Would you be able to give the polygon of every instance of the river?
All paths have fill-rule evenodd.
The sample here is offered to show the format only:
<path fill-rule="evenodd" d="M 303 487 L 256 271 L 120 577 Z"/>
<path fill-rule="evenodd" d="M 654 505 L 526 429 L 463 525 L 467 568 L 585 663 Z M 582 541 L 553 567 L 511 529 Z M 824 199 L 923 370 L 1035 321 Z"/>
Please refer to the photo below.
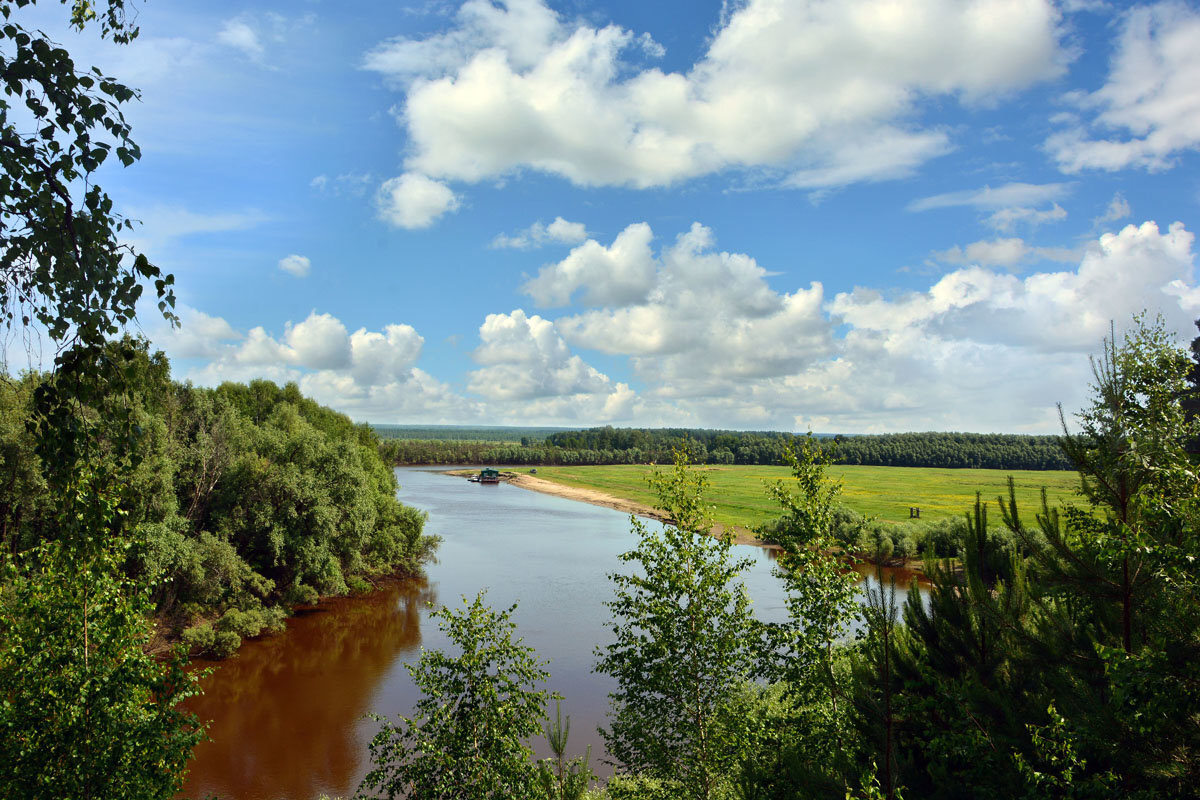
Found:
<path fill-rule="evenodd" d="M 334 599 L 288 620 L 287 632 L 245 643 L 234 658 L 216 665 L 202 681 L 205 696 L 189 701 L 189 707 L 209 723 L 209 741 L 198 745 L 184 792 L 187 797 L 215 796 L 235 800 L 316 800 L 321 794 L 352 796 L 369 765 L 367 745 L 379 724 L 364 716 L 372 712 L 389 717 L 409 712 L 417 696 L 404 665 L 417 659 L 421 648 L 443 648 L 447 642 L 428 617 L 428 603 L 453 604 L 486 588 L 490 605 L 504 608 L 516 601 L 518 632 L 549 664 L 549 688 L 563 695 L 563 712 L 572 718 L 569 751 L 580 754 L 590 743 L 596 768 L 604 752 L 596 727 L 604 722 L 611 680 L 591 673 L 596 645 L 607 643 L 611 584 L 606 574 L 622 569 L 617 557 L 637 544 L 626 513 L 500 484 L 483 486 L 433 471 L 398 468 L 401 501 L 428 512 L 427 532 L 443 536 L 437 563 L 428 566 L 426 579 L 391 585 L 367 597 Z M 784 594 L 766 549 L 737 545 L 736 554 L 753 562 L 744 579 L 758 618 L 777 621 L 785 615 Z M 538 743 L 539 755 L 548 755 L 543 741 Z M 897 603 L 905 594 L 898 586 Z"/>

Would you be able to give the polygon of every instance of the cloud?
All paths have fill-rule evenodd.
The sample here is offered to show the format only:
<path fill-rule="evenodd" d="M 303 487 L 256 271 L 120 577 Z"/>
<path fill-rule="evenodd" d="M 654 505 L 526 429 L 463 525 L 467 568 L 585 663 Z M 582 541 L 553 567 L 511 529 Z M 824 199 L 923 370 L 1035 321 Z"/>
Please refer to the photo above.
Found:
<path fill-rule="evenodd" d="M 330 314 L 318 314 L 314 311 L 301 323 L 287 326 L 285 337 L 291 362 L 312 369 L 347 369 L 351 364 L 351 349 L 347 328 Z"/>
<path fill-rule="evenodd" d="M 387 40 L 367 53 L 362 64 L 405 93 L 396 114 L 412 149 L 405 168 L 435 178 L 477 182 L 530 169 L 563 177 L 578 185 L 664 186 L 725 170 L 766 171 L 786 185 L 814 189 L 902 177 L 953 146 L 949 131 L 918 123 L 922 100 L 939 97 L 977 105 L 1063 74 L 1067 56 L 1059 44 L 1059 13 L 1048 0 L 985 0 L 967 5 L 949 0 L 920 0 L 885 6 L 866 0 L 833 3 L 750 0 L 727 9 L 704 54 L 684 72 L 665 72 L 653 63 L 665 51 L 651 39 L 615 25 L 600 27 L 564 18 L 538 0 L 469 0 L 459 8 L 455 28 L 433 36 Z"/>
<path fill-rule="evenodd" d="M 305 392 L 354 416 L 380 421 L 411 421 L 669 425 L 860 432 L 933 429 L 1050 432 L 1057 428 L 1056 401 L 1075 409 L 1087 401 L 1088 361 L 1115 320 L 1119 334 L 1135 312 L 1161 313 L 1169 327 L 1186 333 L 1200 311 L 1193 234 L 1177 221 L 1164 229 L 1149 221 L 1099 236 L 1062 269 L 1014 276 L 1005 262 L 1044 258 L 1043 250 L 1020 239 L 984 240 L 958 249 L 966 263 L 920 289 L 900 291 L 864 286 L 829 297 L 818 282 L 786 291 L 770 286 L 781 278 L 747 254 L 720 251 L 713 232 L 698 223 L 659 245 L 648 225 L 638 223 L 625 228 L 650 258 L 649 288 L 618 302 L 604 270 L 575 274 L 570 283 L 583 308 L 555 318 L 518 309 L 488 315 L 481 325 L 464 395 L 418 367 L 425 341 L 411 326 L 399 324 L 350 332 L 337 317 L 315 311 L 274 335 L 261 326 L 242 332 L 220 318 L 183 306 L 183 328 L 154 337 L 173 358 L 186 359 L 184 377 L 205 385 L 257 377 L 297 382 Z M 623 381 L 597 368 L 591 353 L 629 361 L 635 379 Z M 619 248 L 585 241 L 610 255 Z"/>
<path fill-rule="evenodd" d="M 459 206 L 459 199 L 447 185 L 420 174 L 410 172 L 383 182 L 378 191 L 376 201 L 380 219 L 396 227 L 408 229 L 416 229 L 429 227 L 444 214 L 455 211 Z"/>
<path fill-rule="evenodd" d="M 184 304 L 180 304 L 176 311 L 180 323 L 178 328 L 170 329 L 164 328 L 155 338 L 157 342 L 168 350 L 173 357 L 182 358 L 210 358 L 218 355 L 221 350 L 231 342 L 243 339 L 243 334 L 239 333 L 222 318 L 211 316 Z"/>
<path fill-rule="evenodd" d="M 619 305 L 643 298 L 652 285 L 655 269 L 655 261 L 649 245 L 654 235 L 647 223 L 637 223 L 629 226 L 617 236 L 612 245 L 607 248 L 591 239 L 573 249 L 563 261 L 542 268 L 537 276 L 521 288 L 540 306 L 561 306 L 570 303 L 571 295 L 582 287 L 586 289 L 583 301 L 589 305 Z"/>
<path fill-rule="evenodd" d="M 1010 232 L 1019 224 L 1023 224 L 1031 228 L 1050 222 L 1058 222 L 1067 218 L 1067 212 L 1055 202 L 1051 208 L 1042 210 L 1021 206 L 1002 208 L 994 212 L 984 220 L 985 224 L 994 229 L 1001 232 Z"/>
<path fill-rule="evenodd" d="M 583 241 L 588 237 L 584 223 L 570 222 L 558 215 L 548 226 L 539 221 L 535 222 L 529 227 L 511 236 L 501 233 L 494 238 L 490 245 L 494 248 L 531 249 L 550 243 L 575 244 Z"/>
<path fill-rule="evenodd" d="M 1078 258 L 1078 252 L 1065 248 L 1031 247 L 1022 238 L 1010 237 L 978 241 L 968 244 L 965 249 L 957 245 L 945 251 L 936 251 L 932 254 L 935 259 L 945 263 L 963 265 L 997 266 L 1013 268 L 1022 263 L 1035 260 L 1072 261 Z"/>
<path fill-rule="evenodd" d="M 869 289 L 839 294 L 830 305 L 831 311 L 858 331 L 893 332 L 912 330 L 941 337 L 951 336 L 973 342 L 1029 346 L 1044 351 L 1089 351 L 1107 334 L 1110 321 L 1126 322 L 1131 314 L 1142 310 L 1162 311 L 1173 325 L 1185 327 L 1192 307 L 1178 303 L 1176 288 L 1192 284 L 1194 236 L 1176 221 L 1164 234 L 1153 221 L 1138 226 L 1130 225 L 1118 233 L 1106 233 L 1088 246 L 1075 271 L 1035 273 L 1023 279 L 971 266 L 944 276 L 926 292 L 915 292 L 888 299 Z"/>
<path fill-rule="evenodd" d="M 608 353 L 630 355 L 638 375 L 657 384 L 659 396 L 680 396 L 701 394 L 712 379 L 752 378 L 789 372 L 830 353 L 832 328 L 820 312 L 823 295 L 820 283 L 782 296 L 767 286 L 767 272 L 749 256 L 716 251 L 713 232 L 696 222 L 650 263 L 649 288 L 622 305 L 615 304 L 607 282 L 583 285 L 585 304 L 613 306 L 591 309 L 555 321 L 567 342 Z M 643 223 L 628 227 L 622 235 L 637 232 L 640 247 L 652 237 L 649 227 Z"/>
<path fill-rule="evenodd" d="M 311 267 L 311 260 L 303 255 L 291 254 L 278 261 L 278 269 L 297 277 L 304 277 L 308 275 Z"/>
<path fill-rule="evenodd" d="M 880 431 L 941 429 L 1049 432 L 1057 429 L 1056 402 L 1075 409 L 1086 400 L 1089 352 L 1095 352 L 1113 320 L 1121 330 L 1135 312 L 1163 313 L 1169 325 L 1184 332 L 1200 309 L 1200 291 L 1194 276 L 1193 235 L 1179 222 L 1164 230 L 1148 222 L 1098 237 L 1080 251 L 1032 246 L 1020 238 L 986 240 L 943 252 L 949 262 L 957 258 L 964 263 L 921 291 L 892 291 L 863 287 L 828 298 L 819 282 L 790 291 L 777 291 L 766 282 L 770 274 L 749 255 L 718 251 L 713 232 L 698 223 L 659 249 L 650 249 L 653 269 L 649 290 L 621 305 L 588 296 L 609 290 L 603 270 L 567 284 L 582 295 L 583 310 L 553 319 L 523 316 L 495 321 L 478 356 L 521 366 L 512 373 L 489 373 L 496 386 L 506 381 L 549 402 L 554 388 L 591 376 L 571 351 L 591 350 L 628 359 L 639 381 L 636 413 L 698 425 L 836 431 Z M 1015 264 L 1071 259 L 1072 267 L 1017 276 L 1006 271 Z"/>
<path fill-rule="evenodd" d="M 1125 12 L 1106 84 L 1092 94 L 1076 93 L 1067 97 L 1083 115 L 1091 114 L 1091 120 L 1079 121 L 1049 136 L 1044 146 L 1065 173 L 1076 173 L 1087 169 L 1114 170 L 1136 167 L 1154 171 L 1170 168 L 1179 152 L 1200 148 L 1200 54 L 1200 12 L 1181 3 L 1170 2 L 1137 7 Z"/>
<path fill-rule="evenodd" d="M 449 386 L 416 367 L 425 340 L 409 325 L 391 324 L 376 332 L 361 328 L 350 334 L 343 323 L 331 315 L 312 312 L 303 322 L 286 325 L 283 337 L 274 337 L 259 325 L 242 334 L 222 319 L 185 306 L 180 309 L 181 327 L 176 330 L 159 330 L 153 340 L 174 359 L 202 359 L 204 363 L 184 365 L 181 376 L 202 385 L 216 385 L 226 380 L 245 381 L 257 378 L 298 383 L 302 391 L 320 401 L 357 418 L 378 421 L 462 422 L 480 419 L 484 407 L 478 402 L 455 393 Z"/>
<path fill-rule="evenodd" d="M 471 373 L 469 386 L 471 390 L 484 395 L 506 399 L 526 400 L 531 398 L 594 393 L 608 390 L 610 382 L 608 378 L 571 353 L 551 322 L 537 315 L 527 316 L 524 311 L 517 309 L 508 314 L 489 314 L 480 329 L 481 344 L 474 354 L 475 360 L 485 366 Z"/>
<path fill-rule="evenodd" d="M 1128 218 L 1132 215 L 1132 210 L 1128 202 L 1121 193 L 1116 193 L 1112 199 L 1103 214 L 1093 220 L 1093 225 L 1098 226 Z"/>
<path fill-rule="evenodd" d="M 330 191 L 335 196 L 347 195 L 352 196 L 362 196 L 367 192 L 374 180 L 373 176 L 369 173 L 343 173 L 332 177 L 325 174 L 319 174 L 310 180 L 310 187 L 320 192 Z"/>
<path fill-rule="evenodd" d="M 935 195 L 913 201 L 907 207 L 908 211 L 919 212 L 942 208 L 967 206 L 985 210 L 1033 206 L 1060 200 L 1072 190 L 1074 184 L 1068 183 L 1035 184 L 1016 182 L 1011 182 L 995 188 L 986 185 L 978 189 L 964 190 Z"/>
<path fill-rule="evenodd" d="M 136 222 L 134 228 L 122 237 L 123 242 L 131 245 L 137 250 L 151 255 L 161 254 L 178 242 L 195 236 L 252 229 L 270 220 L 269 216 L 254 210 L 210 212 L 199 212 L 178 206 L 155 205 L 146 208 L 129 207 L 124 210 L 125 215 Z"/>
<path fill-rule="evenodd" d="M 227 20 L 217 36 L 218 41 L 239 51 L 248 58 L 252 60 L 260 60 L 264 53 L 264 48 L 255 30 L 244 20 L 235 18 Z"/>

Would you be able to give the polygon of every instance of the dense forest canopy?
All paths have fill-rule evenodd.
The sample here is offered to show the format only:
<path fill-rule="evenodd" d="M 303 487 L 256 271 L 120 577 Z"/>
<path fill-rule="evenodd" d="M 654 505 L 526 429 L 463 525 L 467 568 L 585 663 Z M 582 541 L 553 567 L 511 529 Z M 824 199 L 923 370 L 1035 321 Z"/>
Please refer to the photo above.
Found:
<path fill-rule="evenodd" d="M 674 451 L 687 445 L 697 464 L 777 465 L 784 463 L 785 449 L 796 445 L 797 437 L 793 433 L 754 431 L 614 428 L 610 426 L 582 430 L 560 431 L 545 436 L 523 435 L 518 439 L 511 434 L 488 439 L 485 429 L 465 429 L 480 434 L 475 440 L 429 436 L 397 436 L 386 440 L 382 452 L 385 460 L 398 464 L 454 464 L 487 463 L 525 465 L 635 464 L 670 463 Z M 876 435 L 815 435 L 838 463 L 855 465 L 1038 470 L 1071 468 L 1061 449 L 1058 436 L 926 432 Z"/>
<path fill-rule="evenodd" d="M 303 396 L 294 384 L 280 387 L 266 380 L 201 388 L 170 380 L 167 358 L 128 341 L 131 356 L 121 367 L 131 379 L 130 391 L 119 400 L 128 405 L 141 432 L 139 461 L 127 477 L 135 504 L 128 515 L 133 547 L 124 569 L 133 577 L 161 576 L 154 594 L 156 613 L 198 650 L 227 654 L 236 648 L 241 637 L 278 627 L 293 605 L 316 602 L 317 596 L 343 594 L 380 575 L 413 573 L 430 553 L 434 541 L 422 534 L 423 515 L 397 501 L 395 472 L 379 456 L 378 441 L 370 428 Z M 0 483 L 7 488 L 0 498 L 0 540 L 7 551 L 18 555 L 55 535 L 54 499 L 48 491 L 27 425 L 36 391 L 53 377 L 31 373 L 0 381 Z M 106 434 L 103 408 L 82 411 Z"/>

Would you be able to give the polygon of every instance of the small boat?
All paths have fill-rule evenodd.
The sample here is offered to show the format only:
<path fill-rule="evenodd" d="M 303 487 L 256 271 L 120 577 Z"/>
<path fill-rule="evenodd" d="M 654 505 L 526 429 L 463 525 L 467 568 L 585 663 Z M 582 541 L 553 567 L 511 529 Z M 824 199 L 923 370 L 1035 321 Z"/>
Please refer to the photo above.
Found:
<path fill-rule="evenodd" d="M 492 468 L 483 468 L 480 472 L 478 479 L 478 482 L 482 484 L 498 484 L 500 476 L 499 470 Z"/>

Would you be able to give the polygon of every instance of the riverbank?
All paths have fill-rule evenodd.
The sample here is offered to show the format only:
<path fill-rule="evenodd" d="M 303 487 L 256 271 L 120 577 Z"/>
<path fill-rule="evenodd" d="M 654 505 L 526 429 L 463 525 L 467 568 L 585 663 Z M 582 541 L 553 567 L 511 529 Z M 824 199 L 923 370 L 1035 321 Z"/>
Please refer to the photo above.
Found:
<path fill-rule="evenodd" d="M 593 489 L 566 485 L 519 472 L 501 472 L 501 480 L 524 489 L 616 510 L 665 523 L 671 523 L 670 518 L 659 510 L 646 504 L 612 495 Z M 761 547 L 770 550 L 779 550 L 778 545 L 761 541 L 752 530 L 743 526 L 728 526 L 715 522 L 709 532 L 713 537 L 720 537 L 730 532 L 734 543 Z M 465 477 L 477 474 L 476 470 L 448 470 L 448 474 Z"/>

